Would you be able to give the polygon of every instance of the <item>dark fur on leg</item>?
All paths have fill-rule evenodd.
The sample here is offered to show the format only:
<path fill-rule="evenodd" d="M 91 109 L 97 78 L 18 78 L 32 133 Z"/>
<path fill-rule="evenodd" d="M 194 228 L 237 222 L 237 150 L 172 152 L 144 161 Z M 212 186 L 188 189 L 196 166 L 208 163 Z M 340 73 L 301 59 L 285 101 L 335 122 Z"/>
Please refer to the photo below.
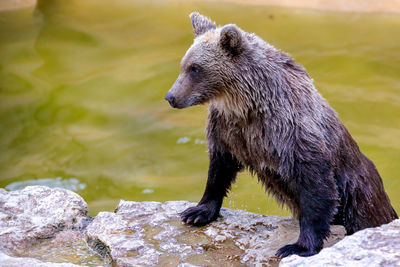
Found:
<path fill-rule="evenodd" d="M 297 164 L 296 172 L 297 176 L 299 197 L 300 209 L 299 219 L 300 227 L 300 233 L 298 241 L 295 244 L 287 245 L 278 250 L 276 255 L 282 258 L 294 254 L 301 256 L 310 256 L 318 253 L 323 248 L 323 241 L 330 235 L 330 225 L 337 210 L 339 196 L 335 184 L 332 171 L 328 162 L 321 159 L 315 162 L 319 164 L 306 164 L 308 163 Z M 318 190 L 309 186 L 313 184 L 317 186 Z"/>
<path fill-rule="evenodd" d="M 235 179 L 237 173 L 241 167 L 238 161 L 229 153 L 219 150 L 210 153 L 210 163 L 206 188 L 202 198 L 197 206 L 186 209 L 181 215 L 182 221 L 188 224 L 198 226 L 205 225 L 217 219 L 223 200 L 227 193 L 232 183 Z"/>

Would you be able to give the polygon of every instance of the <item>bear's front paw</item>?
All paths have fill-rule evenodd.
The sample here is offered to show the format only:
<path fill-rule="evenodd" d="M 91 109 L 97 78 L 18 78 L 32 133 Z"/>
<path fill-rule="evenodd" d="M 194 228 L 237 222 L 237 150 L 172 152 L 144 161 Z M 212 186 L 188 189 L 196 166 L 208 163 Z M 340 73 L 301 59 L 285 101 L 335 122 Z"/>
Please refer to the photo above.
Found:
<path fill-rule="evenodd" d="M 215 220 L 218 216 L 217 208 L 214 205 L 210 204 L 201 204 L 194 207 L 191 207 L 187 209 L 181 213 L 181 219 L 184 223 L 196 226 L 202 226 L 207 224 Z"/>
<path fill-rule="evenodd" d="M 276 252 L 276 256 L 283 258 L 288 256 L 294 254 L 305 257 L 314 255 L 318 253 L 316 250 L 310 250 L 297 244 L 289 244 L 291 245 L 287 245 L 281 248 Z"/>

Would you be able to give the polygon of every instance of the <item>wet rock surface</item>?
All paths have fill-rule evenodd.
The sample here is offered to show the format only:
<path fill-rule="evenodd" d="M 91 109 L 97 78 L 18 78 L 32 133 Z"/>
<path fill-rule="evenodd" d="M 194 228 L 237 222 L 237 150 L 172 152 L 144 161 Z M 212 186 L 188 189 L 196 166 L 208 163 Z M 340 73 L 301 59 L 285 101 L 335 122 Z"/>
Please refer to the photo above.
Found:
<path fill-rule="evenodd" d="M 297 256 L 291 256 L 282 260 L 280 266 L 285 267 L 316 266 L 352 266 L 356 267 L 367 266 L 371 267 L 380 266 L 390 267 L 400 266 L 400 218 L 388 224 L 380 226 L 382 227 L 365 229 L 348 236 L 333 246 L 323 250 L 318 254 L 314 256 L 305 258 Z"/>
<path fill-rule="evenodd" d="M 64 229 L 79 229 L 83 227 L 88 218 L 88 208 L 86 203 L 80 196 L 73 192 L 68 190 L 57 188 L 51 188 L 40 186 L 29 186 L 22 190 L 10 192 L 0 188 L 0 249 L 8 251 L 17 251 L 25 248 L 33 244 L 38 240 L 52 237 L 58 232 Z"/>
<path fill-rule="evenodd" d="M 270 216 L 264 216 L 239 210 L 222 209 L 221 218 L 207 226 L 201 227 L 193 227 L 182 224 L 179 219 L 179 213 L 195 204 L 184 201 L 173 201 L 164 203 L 154 202 L 135 202 L 121 201 L 115 212 L 101 212 L 86 229 L 87 242 L 92 248 L 105 257 L 106 261 L 117 266 L 150 266 L 154 265 L 167 266 L 259 266 L 277 266 L 280 260 L 274 256 L 277 249 L 286 244 L 297 241 L 298 233 L 298 225 L 290 218 Z M 328 246 L 340 240 L 344 235 L 344 229 L 336 226 L 332 228 L 333 234 L 327 244 Z"/>
<path fill-rule="evenodd" d="M 91 250 L 84 240 L 83 230 L 90 221 L 87 204 L 78 194 L 68 190 L 57 188 L 51 188 L 43 186 L 29 186 L 21 190 L 10 192 L 0 188 L 0 266 L 79 266 L 74 264 L 94 266 L 104 264 L 99 255 Z"/>
<path fill-rule="evenodd" d="M 32 258 L 39 260 L 40 264 L 50 264 L 55 263 L 57 267 L 62 263 L 67 263 L 76 264 L 73 266 L 104 266 L 104 261 L 102 257 L 91 249 L 86 242 L 84 233 L 82 231 L 72 230 L 64 230 L 54 235 L 56 237 L 39 240 L 29 248 L 17 251 L 13 251 L 11 254 L 15 259 L 19 259 L 16 257 L 28 258 Z M 0 267 L 2 265 L 0 259 Z"/>
<path fill-rule="evenodd" d="M 75 264 L 67 263 L 63 263 L 43 262 L 35 258 L 21 257 L 16 257 L 10 256 L 0 251 L 0 266 L 15 267 L 75 267 L 80 266 Z"/>
<path fill-rule="evenodd" d="M 181 267 L 198 266 L 357 266 L 400 266 L 400 220 L 378 228 L 363 230 L 337 243 L 346 234 L 342 226 L 331 226 L 332 235 L 319 255 L 307 258 L 292 256 L 281 261 L 274 256 L 277 249 L 297 240 L 299 229 L 297 222 L 288 217 L 265 216 L 238 210 L 221 209 L 221 218 L 205 227 L 194 227 L 183 224 L 179 218 L 179 213 L 195 204 L 184 201 L 156 202 L 145 202 L 121 201 L 114 212 L 101 212 L 94 218 L 89 218 L 87 205 L 81 197 L 69 190 L 37 186 L 29 186 L 22 190 L 9 192 L 0 188 L 0 266 L 177 266 Z"/>

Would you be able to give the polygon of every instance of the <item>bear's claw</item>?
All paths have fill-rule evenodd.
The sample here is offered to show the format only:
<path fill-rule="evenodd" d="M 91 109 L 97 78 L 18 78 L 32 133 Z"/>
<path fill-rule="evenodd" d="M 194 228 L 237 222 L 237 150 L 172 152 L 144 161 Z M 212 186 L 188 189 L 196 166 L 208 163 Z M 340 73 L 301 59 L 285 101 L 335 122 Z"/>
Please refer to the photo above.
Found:
<path fill-rule="evenodd" d="M 191 207 L 187 209 L 181 213 L 181 220 L 185 223 L 191 225 L 197 226 L 201 226 L 205 225 L 209 223 L 217 218 L 215 208 L 209 206 L 209 205 L 202 204 L 194 207 Z"/>
<path fill-rule="evenodd" d="M 297 244 L 289 244 L 291 245 L 287 245 L 281 248 L 276 252 L 276 256 L 283 258 L 288 256 L 294 254 L 305 257 L 314 255 L 318 253 L 318 252 L 314 250 L 310 250 Z"/>

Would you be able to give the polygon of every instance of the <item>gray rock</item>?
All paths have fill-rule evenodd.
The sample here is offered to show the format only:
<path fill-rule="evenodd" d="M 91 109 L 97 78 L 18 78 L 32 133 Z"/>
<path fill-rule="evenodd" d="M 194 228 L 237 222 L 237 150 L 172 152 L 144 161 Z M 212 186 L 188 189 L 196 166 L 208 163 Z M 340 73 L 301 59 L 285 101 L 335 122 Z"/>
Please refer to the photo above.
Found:
<path fill-rule="evenodd" d="M 28 248 L 17 251 L 13 251 L 11 255 L 14 260 L 18 260 L 18 257 L 25 258 L 32 258 L 48 263 L 66 263 L 77 264 L 80 266 L 104 266 L 104 260 L 87 245 L 83 231 L 71 230 L 64 230 L 54 235 L 56 237 L 40 240 Z M 5 265 L 0 258 L 0 266 L 8 266 L 8 260 Z"/>
<path fill-rule="evenodd" d="M 259 215 L 239 210 L 222 209 L 220 219 L 207 226 L 198 228 L 182 224 L 179 219 L 179 213 L 195 204 L 184 201 L 172 201 L 164 203 L 152 202 L 133 202 L 121 201 L 115 212 L 101 212 L 89 225 L 86 230 L 87 241 L 90 246 L 104 256 L 107 262 L 119 266 L 152 266 L 156 264 L 163 266 L 257 266 L 278 266 L 279 260 L 274 255 L 278 248 L 288 243 L 297 241 L 299 227 L 291 218 Z M 331 245 L 341 239 L 344 235 L 344 229 L 340 227 L 332 227 L 333 234 L 327 245 Z"/>
<path fill-rule="evenodd" d="M 80 229 L 88 218 L 88 208 L 86 203 L 80 196 L 73 192 L 68 190 L 57 188 L 50 188 L 42 186 L 29 186 L 22 190 L 9 192 L 0 188 L 0 249 L 14 252 L 30 246 L 38 240 L 48 238 L 53 236 L 58 232 L 64 229 Z"/>
<path fill-rule="evenodd" d="M 81 265 L 77 265 L 69 263 L 55 263 L 45 262 L 35 259 L 31 258 L 19 257 L 13 257 L 6 254 L 0 251 L 0 266 L 15 267 L 76 267 Z"/>
<path fill-rule="evenodd" d="M 299 229 L 297 222 L 287 217 L 265 216 L 238 210 L 221 209 L 221 218 L 207 226 L 201 227 L 193 227 L 185 225 L 179 220 L 179 213 L 195 204 L 184 201 L 156 202 L 139 202 L 121 201 L 114 212 L 101 212 L 85 227 L 89 220 L 87 205 L 81 197 L 69 190 L 39 186 L 30 186 L 22 190 L 10 192 L 0 188 L 0 266 L 96 266 L 101 265 L 124 266 L 177 266 L 184 267 L 209 266 L 296 266 L 400 266 L 400 220 L 378 228 L 363 230 L 338 242 L 345 236 L 343 227 L 333 226 L 331 238 L 325 243 L 325 247 L 334 246 L 322 250 L 320 254 L 307 258 L 292 256 L 281 261 L 274 256 L 277 249 L 297 240 Z"/>
<path fill-rule="evenodd" d="M 282 260 L 279 266 L 284 267 L 320 266 L 348 266 L 357 267 L 366 266 L 370 267 L 381 266 L 389 267 L 400 266 L 400 218 L 388 224 L 380 226 L 382 227 L 364 229 L 346 237 L 332 247 L 324 249 L 318 254 L 314 256 L 305 258 L 297 256 L 291 256 Z"/>

